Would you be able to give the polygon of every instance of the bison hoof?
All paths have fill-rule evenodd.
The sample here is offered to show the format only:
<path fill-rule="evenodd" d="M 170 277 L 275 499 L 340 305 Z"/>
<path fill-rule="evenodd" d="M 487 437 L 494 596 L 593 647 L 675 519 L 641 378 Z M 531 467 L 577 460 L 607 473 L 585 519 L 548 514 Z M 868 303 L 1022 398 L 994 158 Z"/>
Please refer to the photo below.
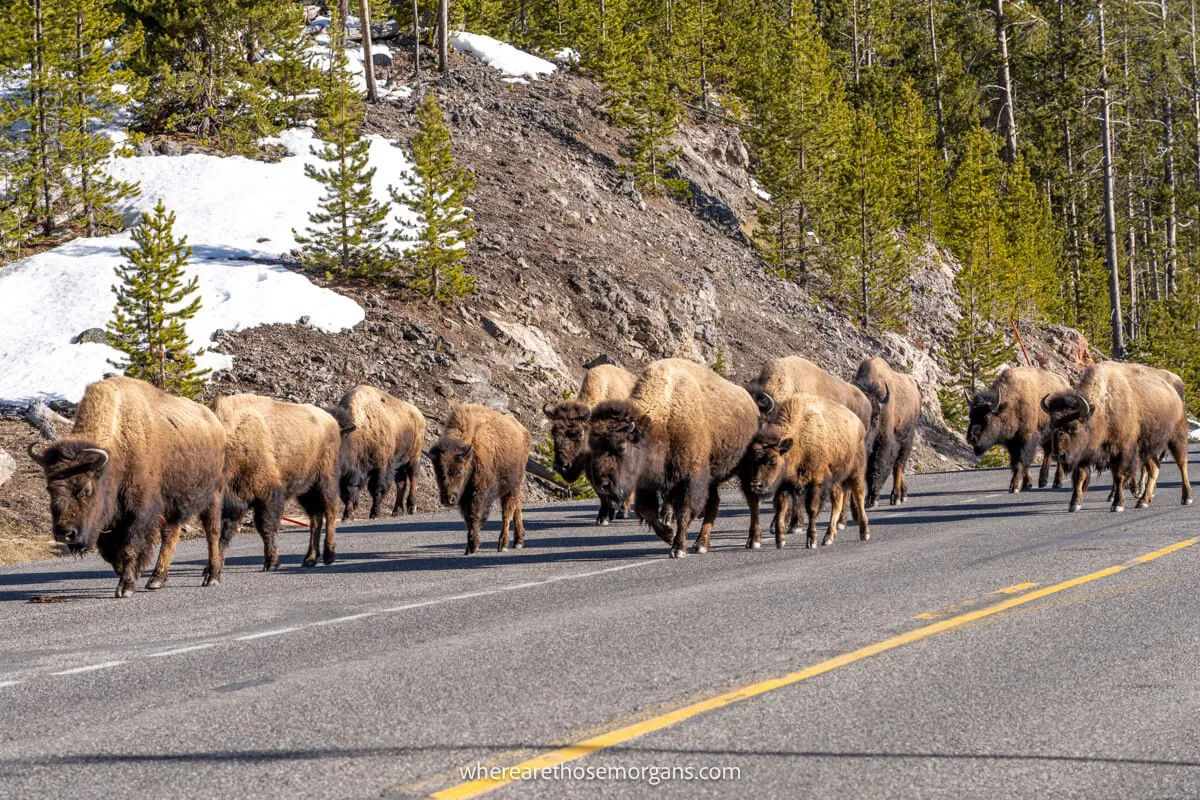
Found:
<path fill-rule="evenodd" d="M 1150 501 L 1143 500 L 1139 499 L 1135 505 L 1135 508 L 1139 509 L 1147 507 L 1150 505 Z"/>
<path fill-rule="evenodd" d="M 524 541 L 518 541 L 513 544 L 513 549 L 523 549 L 524 545 Z"/>
<path fill-rule="evenodd" d="M 839 522 L 837 526 L 838 531 L 845 530 L 847 526 L 847 523 L 843 522 Z"/>
<path fill-rule="evenodd" d="M 310 557 L 306 557 L 302 562 L 302 566 L 306 568 L 312 568 L 316 566 L 317 561 L 315 555 Z"/>
<path fill-rule="evenodd" d="M 607 518 L 603 518 L 598 521 L 597 525 L 604 527 L 610 526 L 610 522 Z"/>
<path fill-rule="evenodd" d="M 672 548 L 670 555 L 671 558 L 685 558 L 688 554 L 686 549 Z"/>
<path fill-rule="evenodd" d="M 213 578 L 210 576 L 206 576 L 201 586 L 208 587 L 218 587 L 220 584 L 220 578 Z"/>
<path fill-rule="evenodd" d="M 1076 512 L 1082 509 L 1082 504 L 1071 504 L 1069 507 L 1069 512 Z"/>
<path fill-rule="evenodd" d="M 1126 509 L 1124 508 L 1126 507 L 1117 505 L 1111 508 L 1111 511 L 1115 513 L 1118 512 L 1122 512 Z"/>
<path fill-rule="evenodd" d="M 115 598 L 118 599 L 123 599 L 132 598 L 134 595 L 134 589 L 131 585 L 121 582 L 116 589 Z"/>
<path fill-rule="evenodd" d="M 869 532 L 862 532 L 864 533 L 860 533 L 860 540 L 863 541 L 867 541 L 871 538 Z"/>
<path fill-rule="evenodd" d="M 163 588 L 166 582 L 166 578 L 152 577 L 146 585 L 146 590 L 155 590 Z"/>
<path fill-rule="evenodd" d="M 1193 504 L 1193 498 L 1187 497 L 1182 499 L 1181 504 L 1187 506 Z"/>
<path fill-rule="evenodd" d="M 498 545 L 498 552 L 507 552 L 509 548 L 508 547 L 507 545 Z"/>
<path fill-rule="evenodd" d="M 696 544 L 689 549 L 689 552 L 696 554 L 706 554 L 708 550 L 707 547 Z"/>
<path fill-rule="evenodd" d="M 807 549 L 816 549 L 816 544 L 814 539 L 807 539 L 805 545 Z"/>
<path fill-rule="evenodd" d="M 761 541 L 757 541 L 751 540 L 746 545 L 747 549 L 751 549 L 756 550 L 761 549 Z"/>
<path fill-rule="evenodd" d="M 834 538 L 827 535 L 823 537 L 821 542 L 821 546 L 827 546 L 833 544 Z"/>
<path fill-rule="evenodd" d="M 334 564 L 336 560 L 336 552 L 328 552 L 323 555 L 323 561 L 324 565 L 328 566 Z"/>

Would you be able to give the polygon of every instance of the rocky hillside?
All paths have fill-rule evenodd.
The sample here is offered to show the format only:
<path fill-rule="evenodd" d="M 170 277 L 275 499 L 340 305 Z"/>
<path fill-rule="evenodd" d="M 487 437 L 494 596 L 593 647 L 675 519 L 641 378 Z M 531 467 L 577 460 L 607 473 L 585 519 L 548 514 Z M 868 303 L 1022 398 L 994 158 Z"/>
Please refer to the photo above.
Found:
<path fill-rule="evenodd" d="M 529 85 L 514 84 L 466 54 L 452 53 L 453 74 L 432 82 L 453 125 L 457 158 L 477 176 L 471 203 L 480 232 L 467 262 L 479 291 L 455 308 L 409 302 L 397 292 L 352 286 L 338 288 L 365 308 L 366 320 L 348 332 L 330 335 L 305 324 L 306 320 L 236 332 L 218 332 L 210 346 L 234 357 L 233 369 L 216 374 L 208 394 L 250 391 L 299 401 L 332 402 L 355 383 L 371 383 L 419 405 L 436 428 L 454 402 L 481 402 L 513 412 L 541 439 L 547 430 L 540 408 L 578 386 L 584 363 L 602 354 L 634 370 L 655 359 L 678 355 L 722 367 L 732 381 L 747 382 L 765 360 L 785 354 L 801 354 L 848 378 L 865 355 L 878 353 L 915 375 L 923 391 L 923 413 L 914 465 L 919 471 L 953 468 L 971 459 L 960 435 L 945 429 L 936 391 L 947 379 L 941 347 L 954 326 L 953 264 L 933 249 L 921 254 L 913 274 L 913 312 L 904 334 L 864 335 L 840 313 L 824 306 L 803 284 L 770 279 L 747 240 L 757 200 L 751 185 L 747 148 L 732 127 L 693 120 L 678 134 L 680 175 L 691 183 L 690 202 L 641 195 L 619 171 L 619 133 L 599 111 L 599 88 L 587 78 L 561 71 Z M 0 523 L 10 536 L 45 538 L 49 520 L 37 474 L 23 465 L 0 491 Z M 1086 357 L 1086 343 L 1070 330 L 1029 331 L 1025 342 L 1034 360 L 1071 371 Z M 413 134 L 416 95 L 400 100 L 390 91 L 388 103 L 371 109 L 370 129 L 407 144 Z M 0 422 L 0 445 L 19 455 L 33 433 L 18 422 Z M 428 468 L 418 505 L 429 509 L 436 500 Z M 412 67 L 397 52 L 392 75 L 409 75 Z"/>

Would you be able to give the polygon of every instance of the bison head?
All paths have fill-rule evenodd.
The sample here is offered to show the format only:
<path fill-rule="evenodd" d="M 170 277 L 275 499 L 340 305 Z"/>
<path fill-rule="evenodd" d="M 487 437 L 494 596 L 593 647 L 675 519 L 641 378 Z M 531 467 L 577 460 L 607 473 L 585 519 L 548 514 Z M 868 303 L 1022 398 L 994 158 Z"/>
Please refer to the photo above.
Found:
<path fill-rule="evenodd" d="M 430 451 L 429 455 L 433 465 L 438 486 L 441 504 L 449 506 L 457 504 L 461 500 L 474 467 L 474 451 L 473 446 L 453 437 L 442 437 Z"/>
<path fill-rule="evenodd" d="M 588 458 L 588 422 L 591 410 L 584 404 L 577 401 L 566 401 L 552 406 L 548 405 L 542 410 L 551 422 L 551 433 L 554 450 L 554 469 L 569 483 L 574 483 L 580 476 L 586 467 Z"/>
<path fill-rule="evenodd" d="M 775 491 L 785 476 L 786 461 L 785 457 L 794 444 L 792 438 L 782 436 L 778 428 L 772 425 L 767 425 L 756 435 L 747 452 L 747 458 L 750 468 L 749 488 L 760 495 Z"/>
<path fill-rule="evenodd" d="M 1085 397 L 1076 391 L 1070 390 L 1052 395 L 1046 395 L 1041 402 L 1042 409 L 1050 416 L 1050 428 L 1054 455 L 1070 470 L 1075 469 L 1084 459 L 1088 445 L 1087 423 L 1093 413 L 1093 409 Z"/>
<path fill-rule="evenodd" d="M 885 383 L 881 386 L 872 381 L 857 380 L 853 383 L 867 398 L 871 407 L 870 419 L 866 434 L 866 443 L 868 451 L 872 449 L 876 437 L 879 431 L 883 411 L 890 401 L 890 386 Z"/>
<path fill-rule="evenodd" d="M 349 506 L 352 499 L 357 497 L 365 480 L 366 476 L 358 461 L 354 438 L 350 436 L 357 428 L 351 417 L 350 412 L 344 406 L 327 406 L 322 408 L 338 422 L 340 434 L 340 442 L 338 462 L 339 492 L 342 502 Z"/>
<path fill-rule="evenodd" d="M 609 498 L 626 497 L 636 488 L 649 448 L 649 420 L 627 401 L 610 401 L 598 405 L 591 414 L 588 446 L 591 455 L 587 467 L 589 478 L 598 493 Z"/>
<path fill-rule="evenodd" d="M 111 456 L 109 451 L 91 442 L 80 440 L 65 440 L 54 443 L 39 453 L 33 444 L 27 449 L 30 456 L 44 471 L 50 498 L 53 534 L 56 541 L 65 544 L 73 553 L 81 553 L 95 546 L 102 529 L 108 526 L 114 515 L 115 489 L 108 485 L 111 472 Z"/>
<path fill-rule="evenodd" d="M 969 419 L 966 440 L 972 447 L 976 456 L 981 456 L 997 443 L 1011 438 L 1015 433 L 1012 414 L 1006 413 L 1009 407 L 1000 387 L 979 391 L 972 395 L 964 390 L 968 405 Z"/>

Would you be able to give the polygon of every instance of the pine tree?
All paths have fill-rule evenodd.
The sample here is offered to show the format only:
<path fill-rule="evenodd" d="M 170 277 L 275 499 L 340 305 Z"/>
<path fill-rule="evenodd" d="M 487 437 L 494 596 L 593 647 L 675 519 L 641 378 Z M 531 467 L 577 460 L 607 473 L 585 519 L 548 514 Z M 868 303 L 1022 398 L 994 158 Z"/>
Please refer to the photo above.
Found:
<path fill-rule="evenodd" d="M 137 246 L 120 249 L 128 263 L 115 269 L 121 284 L 112 288 L 117 298 L 113 319 L 107 325 L 110 343 L 125 355 L 124 361 L 110 362 L 128 376 L 145 380 L 165 391 L 185 397 L 194 397 L 203 389 L 209 370 L 197 368 L 185 325 L 200 309 L 197 276 L 185 282 L 185 268 L 192 252 L 184 237 L 176 239 L 173 232 L 175 217 L 160 200 L 153 211 L 133 232 L 133 241 Z"/>
<path fill-rule="evenodd" d="M 476 232 L 469 212 L 463 204 L 475 185 L 472 175 L 456 165 L 451 148 L 451 136 L 434 92 L 429 89 L 422 99 L 417 114 L 419 129 L 412 142 L 415 183 L 406 190 L 391 188 L 393 201 L 402 204 L 414 214 L 421 229 L 417 234 L 401 236 L 402 241 L 414 243 L 407 253 L 411 266 L 410 287 L 424 297 L 447 303 L 475 291 L 475 279 L 465 273 L 461 262 L 467 253 L 467 244 Z"/>
<path fill-rule="evenodd" d="M 301 244 L 304 259 L 308 264 L 343 277 L 377 275 L 386 269 L 388 258 L 385 227 L 388 208 L 373 197 L 372 183 L 376 170 L 369 166 L 369 141 L 363 135 L 364 103 L 346 73 L 348 62 L 340 36 L 335 35 L 329 69 L 328 84 L 322 96 L 317 134 L 325 143 L 315 154 L 329 166 L 322 168 L 310 164 L 305 166 L 305 174 L 323 185 L 325 192 L 319 204 L 320 211 L 309 213 L 310 226 L 305 235 L 295 234 L 296 241 Z M 335 24 L 330 26 L 336 32 L 339 27 Z"/>
<path fill-rule="evenodd" d="M 140 29 L 122 32 L 123 20 L 102 0 L 60 0 L 69 36 L 55 44 L 62 50 L 57 54 L 63 80 L 62 127 L 59 137 L 59 148 L 71 174 L 63 195 L 67 205 L 78 209 L 88 236 L 95 236 L 101 227 L 112 228 L 119 222 L 110 207 L 120 199 L 135 196 L 141 192 L 135 183 L 115 180 L 101 165 L 114 149 L 112 139 L 97 129 L 115 119 L 115 109 L 140 95 L 141 83 L 124 64 L 141 44 Z"/>
<path fill-rule="evenodd" d="M 687 189 L 687 182 L 672 175 L 671 162 L 679 155 L 679 148 L 669 145 L 670 137 L 675 133 L 681 120 L 682 110 L 668 83 L 665 68 L 658 63 L 652 53 L 646 53 L 635 81 L 629 86 L 629 95 L 620 101 L 615 116 L 617 122 L 626 128 L 628 139 L 623 151 L 630 161 L 626 169 L 640 187 L 652 194 L 679 194 Z"/>
<path fill-rule="evenodd" d="M 911 83 L 906 81 L 899 90 L 892 112 L 887 122 L 887 133 L 896 175 L 897 212 L 900 223 L 915 241 L 932 240 L 945 204 L 944 168 L 938 155 L 936 127 L 922 99 Z"/>

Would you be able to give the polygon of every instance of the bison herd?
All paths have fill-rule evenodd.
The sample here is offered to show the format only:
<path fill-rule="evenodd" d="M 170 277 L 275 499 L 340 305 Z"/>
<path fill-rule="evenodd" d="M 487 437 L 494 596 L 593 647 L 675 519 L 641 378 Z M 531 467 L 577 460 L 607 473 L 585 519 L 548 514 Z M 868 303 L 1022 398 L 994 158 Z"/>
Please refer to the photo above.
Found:
<path fill-rule="evenodd" d="M 28 451 L 46 474 L 55 538 L 77 554 L 95 547 L 119 576 L 116 596 L 128 598 L 161 542 L 148 590 L 163 587 L 183 523 L 198 518 L 209 544 L 203 585 L 218 585 L 228 544 L 249 511 L 264 545 L 264 571 L 278 564 L 275 539 L 286 502 L 296 500 L 309 517 L 310 538 L 304 566 L 335 562 L 337 521 L 352 518 L 365 482 L 374 519 L 395 484 L 393 514 L 413 512 L 416 477 L 425 439 L 426 419 L 417 408 L 371 386 L 356 386 L 334 406 L 322 408 L 246 394 L 218 397 L 210 408 L 126 377 L 111 377 L 87 387 L 71 436 Z M 672 558 L 687 555 L 690 524 L 700 516 L 700 531 L 689 552 L 706 553 L 720 504 L 720 485 L 735 478 L 750 509 L 749 549 L 761 548 L 760 501 L 772 498 L 775 547 L 805 523 L 807 548 L 816 544 L 816 519 L 827 498 L 832 508 L 822 545 L 831 544 L 851 514 L 863 541 L 871 535 L 868 517 L 890 475 L 892 505 L 907 500 L 906 470 L 922 405 L 916 380 L 876 357 L 863 360 L 851 382 L 830 374 L 809 360 L 793 356 L 770 360 L 747 387 L 736 385 L 706 366 L 676 358 L 653 362 L 638 376 L 609 363 L 589 368 L 577 397 L 544 407 L 551 426 L 555 469 L 571 483 L 585 475 L 600 500 L 599 525 L 634 511 L 669 547 Z M 1138 508 L 1152 502 L 1162 457 L 1169 451 L 1182 471 L 1183 504 L 1193 502 L 1187 472 L 1187 425 L 1182 381 L 1173 373 L 1128 363 L 1106 362 L 1089 367 L 1073 388 L 1060 376 L 1035 368 L 1009 368 L 989 388 L 969 395 L 968 442 L 979 456 L 998 444 L 1009 451 L 1012 493 L 1031 487 L 1030 465 L 1042 450 L 1038 487 L 1046 486 L 1054 460 L 1056 489 L 1067 471 L 1072 477 L 1071 511 L 1079 510 L 1093 470 L 1113 472 L 1112 511 L 1123 511 L 1126 486 L 1138 493 Z M 429 453 L 443 506 L 458 505 L 467 527 L 467 555 L 478 551 L 481 528 L 498 499 L 503 514 L 498 549 L 524 546 L 521 492 L 530 452 L 530 432 L 511 416 L 479 405 L 456 405 Z"/>

